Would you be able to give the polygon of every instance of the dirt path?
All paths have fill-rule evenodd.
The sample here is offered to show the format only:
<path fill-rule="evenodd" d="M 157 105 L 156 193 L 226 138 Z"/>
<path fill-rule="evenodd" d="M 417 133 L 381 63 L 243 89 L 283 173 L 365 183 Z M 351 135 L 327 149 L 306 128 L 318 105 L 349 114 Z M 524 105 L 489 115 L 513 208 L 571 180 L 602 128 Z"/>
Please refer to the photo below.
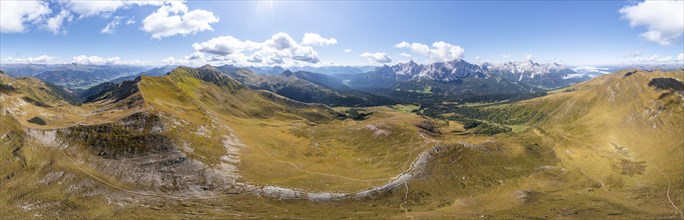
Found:
<path fill-rule="evenodd" d="M 315 201 L 334 200 L 346 199 L 353 198 L 357 199 L 366 197 L 391 190 L 399 186 L 406 184 L 409 180 L 423 172 L 427 165 L 432 154 L 438 152 L 440 148 L 438 147 L 434 147 L 423 152 L 414 160 L 409 169 L 408 169 L 395 177 L 390 181 L 384 184 L 365 190 L 353 193 L 320 192 L 310 192 L 297 189 L 274 186 L 247 186 L 251 192 L 260 195 L 283 199 L 303 199 Z"/>
<path fill-rule="evenodd" d="M 667 179 L 668 183 L 666 194 L 668 200 L 675 210 L 676 214 L 679 214 L 680 218 L 683 219 L 684 219 L 684 214 L 675 204 L 672 200 L 670 196 L 671 185 L 671 181 L 669 177 L 662 172 L 657 166 L 653 165 L 659 173 Z"/>

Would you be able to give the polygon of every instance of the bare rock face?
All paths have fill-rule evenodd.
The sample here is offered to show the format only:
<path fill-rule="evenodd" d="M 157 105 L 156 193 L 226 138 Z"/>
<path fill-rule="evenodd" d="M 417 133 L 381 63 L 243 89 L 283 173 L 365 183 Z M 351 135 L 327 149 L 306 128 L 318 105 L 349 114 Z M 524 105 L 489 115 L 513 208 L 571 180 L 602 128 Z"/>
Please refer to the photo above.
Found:
<path fill-rule="evenodd" d="M 423 131 L 431 135 L 439 135 L 443 134 L 441 132 L 434 123 L 430 120 L 423 120 L 419 122 L 414 125 L 419 128 Z"/>
<path fill-rule="evenodd" d="M 542 194 L 541 192 L 525 190 L 517 190 L 519 191 L 515 191 L 514 194 L 515 198 L 523 202 L 528 203 L 534 202 L 537 201 Z"/>
<path fill-rule="evenodd" d="M 43 130 L 33 129 L 27 132 L 34 140 L 48 147 L 57 147 L 78 157 L 68 156 L 80 167 L 91 167 L 99 172 L 110 176 L 117 181 L 132 185 L 137 189 L 150 192 L 161 192 L 176 193 L 180 192 L 184 195 L 197 197 L 213 195 L 217 192 L 234 192 L 235 188 L 228 179 L 221 175 L 219 171 L 209 167 L 201 162 L 188 157 L 182 150 L 182 146 L 166 134 L 164 124 L 158 115 L 151 113 L 141 112 L 130 115 L 118 122 L 94 125 L 82 125 L 66 128 L 51 130 L 47 129 Z"/>

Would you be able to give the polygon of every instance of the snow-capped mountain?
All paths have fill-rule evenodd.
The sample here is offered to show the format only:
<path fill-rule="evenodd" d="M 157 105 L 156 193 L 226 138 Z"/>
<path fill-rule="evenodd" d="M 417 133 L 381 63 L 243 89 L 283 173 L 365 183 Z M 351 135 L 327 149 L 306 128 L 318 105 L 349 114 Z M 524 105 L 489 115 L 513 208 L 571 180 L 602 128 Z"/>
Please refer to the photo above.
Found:
<path fill-rule="evenodd" d="M 509 62 L 496 65 L 488 63 L 483 64 L 483 67 L 490 71 L 494 71 L 499 72 L 503 74 L 510 74 L 514 75 L 518 77 L 518 81 L 522 81 L 524 79 L 531 79 L 539 76 L 561 71 L 568 70 L 572 71 L 571 69 L 563 67 L 559 64 L 555 63 L 547 64 L 542 64 L 536 63 L 531 60 L 515 62 Z"/>
<path fill-rule="evenodd" d="M 479 78 L 486 78 L 490 76 L 499 76 L 509 81 L 523 83 L 537 87 L 548 88 L 555 88 L 569 85 L 590 79 L 592 77 L 585 74 L 579 73 L 570 68 L 556 63 L 542 64 L 530 60 L 517 62 L 508 62 L 499 64 L 485 63 L 481 65 L 472 64 L 463 60 L 455 60 L 446 62 L 439 62 L 428 64 L 419 64 L 413 61 L 403 63 L 399 63 L 393 66 L 387 66 L 379 67 L 373 71 L 369 72 L 372 76 L 402 81 L 416 79 L 426 79 L 438 81 L 448 82 L 470 77 Z"/>
<path fill-rule="evenodd" d="M 509 62 L 498 64 L 485 63 L 481 66 L 490 74 L 500 76 L 508 80 L 521 82 L 538 87 L 553 88 L 560 87 L 569 85 L 590 79 L 590 77 L 579 73 L 568 67 L 555 63 L 540 64 L 530 60 L 514 62 Z"/>
<path fill-rule="evenodd" d="M 481 67 L 477 65 L 469 63 L 463 60 L 455 60 L 447 62 L 438 62 L 426 65 L 415 63 L 413 60 L 405 63 L 400 63 L 390 67 L 386 65 L 378 68 L 370 73 L 384 78 L 392 78 L 398 80 L 405 80 L 418 79 L 420 78 L 447 82 L 456 80 L 460 78 L 468 77 L 485 78 L 487 75 Z"/>

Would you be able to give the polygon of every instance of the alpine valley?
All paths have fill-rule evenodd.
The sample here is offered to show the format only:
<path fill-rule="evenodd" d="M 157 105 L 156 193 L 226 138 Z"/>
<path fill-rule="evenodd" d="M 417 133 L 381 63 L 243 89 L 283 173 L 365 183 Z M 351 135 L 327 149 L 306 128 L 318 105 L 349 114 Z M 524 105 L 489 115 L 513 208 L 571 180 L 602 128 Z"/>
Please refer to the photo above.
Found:
<path fill-rule="evenodd" d="M 571 69 L 528 62 L 478 66 L 460 60 L 422 65 L 412 62 L 380 67 L 366 73 L 329 75 L 302 71 L 265 75 L 234 66 L 172 67 L 166 74 L 139 75 L 129 80 L 114 80 L 78 92 L 31 77 L 0 75 L 2 154 L 2 211 L 14 218 L 48 217 L 61 218 L 198 218 L 299 217 L 324 218 L 334 215 L 354 218 L 439 217 L 443 216 L 522 218 L 569 217 L 669 217 L 675 214 L 669 201 L 682 201 L 683 175 L 671 175 L 684 172 L 682 126 L 684 119 L 684 70 L 657 71 L 623 70 L 573 85 L 584 77 L 575 77 Z M 542 89 L 552 85 L 565 87 L 549 90 Z"/>
<path fill-rule="evenodd" d="M 208 1 L 61 0 L 0 0 L 0 220 L 43 219 L 596 219 L 684 219 L 684 0 L 590 1 Z"/>

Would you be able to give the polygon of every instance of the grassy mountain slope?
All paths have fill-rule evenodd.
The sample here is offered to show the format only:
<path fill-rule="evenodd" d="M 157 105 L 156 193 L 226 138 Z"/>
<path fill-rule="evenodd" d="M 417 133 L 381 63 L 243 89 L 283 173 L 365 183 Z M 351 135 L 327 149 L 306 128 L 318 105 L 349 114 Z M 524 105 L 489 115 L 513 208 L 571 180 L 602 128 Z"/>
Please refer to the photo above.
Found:
<path fill-rule="evenodd" d="M 50 163 L 44 165 L 34 160 L 28 160 L 28 166 L 41 166 L 41 172 L 12 166 L 3 167 L 2 173 L 13 176 L 3 190 L 15 198 L 4 206 L 18 216 L 28 214 L 14 209 L 22 204 L 41 204 L 50 200 L 41 194 L 29 197 L 8 193 L 21 187 L 21 181 L 38 182 L 44 179 L 58 179 L 64 184 L 89 192 L 95 190 L 118 200 L 128 193 L 145 196 L 160 197 L 182 194 L 189 196 L 211 196 L 221 192 L 235 193 L 228 181 L 239 181 L 257 185 L 274 185 L 313 191 L 349 192 L 381 184 L 409 167 L 412 161 L 427 145 L 414 145 L 421 142 L 420 128 L 413 124 L 423 120 L 419 117 L 394 113 L 388 109 L 378 109 L 374 117 L 365 121 L 337 120 L 343 115 L 323 105 L 297 102 L 266 91 L 248 90 L 240 83 L 210 67 L 194 68 L 179 67 L 163 77 L 142 77 L 134 81 L 127 81 L 101 93 L 93 100 L 80 106 L 66 105 L 58 107 L 37 106 L 30 104 L 15 105 L 4 100 L 15 100 L 19 94 L 3 94 L 3 106 L 19 107 L 18 111 L 42 116 L 47 124 L 37 125 L 24 120 L 27 116 L 6 112 L 4 120 L 10 121 L 24 145 L 19 148 L 8 142 L 1 147 L 24 157 L 39 158 Z M 38 208 L 41 213 L 64 207 L 69 200 L 61 200 L 52 206 Z M 62 187 L 35 185 L 25 190 L 54 189 L 50 195 L 57 194 Z M 79 213 L 82 209 L 80 205 L 67 213 Z M 78 181 L 89 181 L 89 186 L 83 188 Z M 37 148 L 52 149 L 48 151 L 32 151 Z M 357 170 L 366 170 L 363 175 L 358 175 Z M 105 204 L 101 200 L 93 204 Z"/>
<path fill-rule="evenodd" d="M 684 129 L 681 125 L 684 120 L 684 101 L 681 88 L 662 89 L 652 85 L 662 79 L 672 79 L 680 85 L 684 80 L 684 70 L 667 72 L 657 71 L 650 72 L 640 71 L 625 71 L 597 78 L 588 82 L 576 85 L 547 97 L 522 102 L 511 106 L 540 106 L 537 108 L 548 116 L 538 125 L 548 132 L 555 135 L 562 140 L 558 147 L 567 153 L 563 154 L 575 166 L 581 167 L 588 176 L 606 185 L 631 187 L 652 184 L 665 184 L 663 173 L 681 173 L 684 163 L 681 159 L 684 154 Z M 678 183 L 677 188 L 684 188 L 684 179 L 673 175 L 670 182 Z M 612 167 L 611 173 L 599 168 Z"/>
<path fill-rule="evenodd" d="M 460 107 L 454 109 L 454 114 L 506 125 L 517 128 L 517 133 L 510 133 L 503 136 L 517 136 L 526 139 L 541 138 L 549 148 L 546 153 L 555 155 L 559 164 L 554 166 L 562 169 L 564 173 L 558 174 L 556 191 L 538 184 L 533 191 L 538 195 L 533 195 L 537 205 L 520 207 L 520 211 L 535 213 L 559 203 L 564 203 L 570 207 L 581 207 L 581 201 L 589 200 L 589 207 L 594 206 L 595 211 L 578 209 L 567 213 L 577 217 L 607 216 L 611 215 L 622 216 L 632 212 L 643 212 L 646 216 L 681 217 L 680 209 L 684 203 L 684 160 L 684 129 L 681 125 L 684 120 L 684 99 L 683 92 L 684 71 L 623 71 L 599 77 L 592 80 L 552 92 L 548 96 L 507 104 L 471 109 Z M 567 202 L 555 202 L 554 196 L 563 196 Z M 505 213 L 514 214 L 510 210 L 501 210 L 500 214 Z"/>
<path fill-rule="evenodd" d="M 180 67 L 161 77 L 145 76 L 102 93 L 92 101 L 81 105 L 37 106 L 30 103 L 16 104 L 23 93 L 2 93 L 1 127 L 0 210 L 10 218 L 47 217 L 94 218 L 302 218 L 496 218 L 669 218 L 681 215 L 675 208 L 682 206 L 682 105 L 681 84 L 684 72 L 622 72 L 599 78 L 531 100 L 477 108 L 478 119 L 507 126 L 520 126 L 515 131 L 496 135 L 475 135 L 464 132 L 464 124 L 454 121 L 428 118 L 386 107 L 368 108 L 374 113 L 364 120 L 339 119 L 344 108 L 331 109 L 323 105 L 296 102 L 267 91 L 253 91 L 209 66 L 201 68 Z M 422 151 L 427 153 L 427 161 L 419 173 L 379 193 L 367 197 L 325 201 L 291 200 L 248 193 L 236 183 L 292 188 L 310 192 L 355 192 L 382 184 L 414 166 Z M 47 125 L 38 125 L 25 121 L 33 113 L 44 114 Z M 467 114 L 454 110 L 453 114 Z"/>

